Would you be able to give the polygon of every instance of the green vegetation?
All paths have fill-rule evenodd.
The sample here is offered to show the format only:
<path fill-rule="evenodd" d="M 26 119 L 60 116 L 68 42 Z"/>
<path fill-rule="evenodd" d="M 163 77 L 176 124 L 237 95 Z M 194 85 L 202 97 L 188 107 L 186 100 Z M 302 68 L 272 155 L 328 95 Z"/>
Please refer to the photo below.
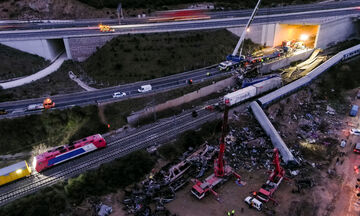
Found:
<path fill-rule="evenodd" d="M 0 80 L 6 80 L 24 76 L 28 76 L 48 66 L 50 62 L 39 56 L 23 52 L 13 48 L 0 44 L 0 57 L 1 61 L 0 68 Z"/>
<path fill-rule="evenodd" d="M 69 93 L 74 92 L 83 91 L 83 89 L 77 85 L 77 83 L 71 80 L 68 75 L 69 71 L 77 68 L 75 63 L 70 61 L 66 61 L 58 70 L 50 75 L 43 78 L 35 82 L 15 88 L 11 89 L 4 90 L 0 90 L 0 102 L 15 100 L 19 100 L 29 98 L 44 97 L 59 94 Z"/>
<path fill-rule="evenodd" d="M 195 69 L 215 64 L 224 60 L 226 56 L 232 52 L 238 40 L 236 36 L 226 30 L 218 30 L 214 31 L 204 31 L 182 32 L 151 34 L 124 35 L 113 39 L 101 48 L 84 62 L 82 65 L 88 76 L 97 82 L 96 86 L 101 87 L 157 78 Z M 244 54 L 250 48 L 254 49 L 255 45 L 247 39 Z"/>
<path fill-rule="evenodd" d="M 144 8 L 148 8 L 148 12 L 151 12 L 151 9 L 157 9 L 166 10 L 170 8 L 177 5 L 186 4 L 203 3 L 203 0 L 120 0 L 105 0 L 101 1 L 95 0 L 78 0 L 96 8 L 101 8 L 105 7 L 112 8 L 117 8 L 119 2 L 121 2 L 123 7 L 127 9 Z M 205 2 L 210 2 L 215 4 L 215 8 L 225 7 L 230 9 L 251 8 L 255 6 L 257 0 L 209 0 Z M 314 1 L 308 0 L 293 0 L 289 1 L 277 0 L 265 0 L 260 3 L 264 6 L 275 6 L 279 4 L 286 5 L 286 4 L 299 3 L 299 4 L 312 2 Z"/>
<path fill-rule="evenodd" d="M 346 62 L 337 65 L 331 68 L 322 78 L 317 81 L 319 89 L 319 95 L 320 99 L 324 99 L 329 101 L 331 106 L 336 109 L 336 111 L 344 114 L 348 112 L 348 108 L 351 103 L 346 99 L 345 95 L 345 91 L 360 87 L 360 73 L 358 65 L 360 64 L 360 57 L 356 57 Z M 356 92 L 353 93 L 356 94 Z M 355 97 L 355 95 L 352 96 Z"/>
<path fill-rule="evenodd" d="M 45 216 L 60 215 L 65 212 L 71 214 L 72 206 L 81 202 L 87 197 L 92 196 L 98 196 L 106 194 L 110 192 L 114 192 L 118 189 L 138 181 L 153 168 L 155 161 L 147 152 L 142 151 L 138 151 L 132 153 L 125 157 L 116 160 L 107 164 L 103 164 L 99 169 L 90 171 L 80 175 L 78 177 L 70 179 L 66 182 L 59 183 L 54 186 L 46 188 L 32 195 L 19 199 L 0 209 L 0 215 L 12 216 L 16 216 L 20 215 L 25 216 L 30 216 L 34 215 L 39 216 Z"/>
<path fill-rule="evenodd" d="M 0 130 L 2 134 L 0 142 L 0 150 L 2 154 L 13 153 L 30 150 L 35 146 L 42 144 L 46 146 L 55 146 L 62 145 L 74 140 L 98 133 L 104 133 L 108 131 L 106 124 L 110 124 L 112 129 L 120 128 L 127 123 L 126 118 L 131 112 L 140 110 L 148 106 L 152 106 L 183 95 L 208 85 L 212 82 L 211 80 L 198 84 L 190 85 L 183 88 L 173 90 L 161 93 L 161 97 L 157 96 L 152 96 L 130 99 L 107 105 L 104 107 L 105 121 L 100 117 L 98 106 L 76 107 L 65 110 L 45 110 L 42 115 L 34 115 L 11 119 L 6 119 L 0 120 Z M 164 111 L 173 114 L 174 110 Z M 159 113 L 159 117 L 166 116 Z"/>
<path fill-rule="evenodd" d="M 31 150 L 32 147 L 43 143 L 47 146 L 55 146 L 62 145 L 83 137 L 98 133 L 103 133 L 107 131 L 107 127 L 101 122 L 98 116 L 98 110 L 96 106 L 90 106 L 83 108 L 77 107 L 67 110 L 59 111 L 61 110 L 44 111 L 43 115 L 33 115 L 20 118 L 10 119 L 4 119 L 0 121 L 1 140 L 0 141 L 0 152 L 3 154 L 10 153 L 14 153 L 22 151 Z"/>

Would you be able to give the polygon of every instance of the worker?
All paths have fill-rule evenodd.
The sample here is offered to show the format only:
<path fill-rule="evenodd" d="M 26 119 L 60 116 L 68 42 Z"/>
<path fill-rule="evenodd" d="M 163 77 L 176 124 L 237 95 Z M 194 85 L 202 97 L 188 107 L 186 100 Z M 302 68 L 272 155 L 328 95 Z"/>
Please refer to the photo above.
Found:
<path fill-rule="evenodd" d="M 234 216 L 235 215 L 235 211 L 234 208 L 231 212 L 231 216 Z"/>
<path fill-rule="evenodd" d="M 210 72 L 206 72 L 208 73 L 205 75 L 210 76 Z"/>
<path fill-rule="evenodd" d="M 231 216 L 231 214 L 228 210 L 227 215 L 230 216 Z"/>

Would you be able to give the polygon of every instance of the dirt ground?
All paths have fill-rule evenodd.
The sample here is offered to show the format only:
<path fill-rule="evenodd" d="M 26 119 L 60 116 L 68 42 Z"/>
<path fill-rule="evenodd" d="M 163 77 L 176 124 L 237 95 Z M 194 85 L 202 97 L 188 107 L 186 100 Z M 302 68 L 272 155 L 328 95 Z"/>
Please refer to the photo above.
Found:
<path fill-rule="evenodd" d="M 243 170 L 236 170 L 247 184 L 243 186 L 236 185 L 234 177 L 216 190 L 220 197 L 220 201 L 216 200 L 212 194 L 208 194 L 203 200 L 197 200 L 190 192 L 192 183 L 188 183 L 184 188 L 177 192 L 175 200 L 165 205 L 172 214 L 182 216 L 202 215 L 210 216 L 227 215 L 228 211 L 235 210 L 235 215 L 255 216 L 259 215 L 298 216 L 337 216 L 341 215 L 348 216 L 359 215 L 360 209 L 355 190 L 356 178 L 354 167 L 360 165 L 360 156 L 353 152 L 354 145 L 360 141 L 360 136 L 349 135 L 349 129 L 359 127 L 359 117 L 349 117 L 347 112 L 338 112 L 334 115 L 326 114 L 327 101 L 317 99 L 315 85 L 300 91 L 270 107 L 267 111 L 269 117 L 289 147 L 300 153 L 305 165 L 299 168 L 300 172 L 299 176 L 291 176 L 287 172 L 288 181 L 283 181 L 273 197 L 279 204 L 275 205 L 271 202 L 266 204 L 267 210 L 260 212 L 254 209 L 249 209 L 243 200 L 254 191 L 258 191 L 262 184 L 266 182 L 268 174 L 266 169 Z M 118 193 L 105 196 L 101 198 L 102 202 L 113 207 L 113 215 L 126 215 L 122 208 L 122 203 L 123 192 L 119 191 Z M 300 192 L 296 192 L 296 180 L 303 178 L 313 178 L 315 187 L 302 189 Z M 353 98 L 357 88 L 345 94 L 349 103 L 360 105 L 360 99 Z M 248 119 L 234 118 L 234 113 L 230 112 L 230 117 L 234 120 L 239 119 L 237 126 L 255 124 Z M 341 148 L 339 144 L 342 139 L 347 140 L 346 148 Z M 239 107 L 238 112 L 245 112 L 246 104 Z M 303 140 L 310 142 L 305 145 L 300 144 Z M 210 175 L 213 170 L 209 170 L 205 176 Z M 163 162 L 157 165 L 157 170 L 161 166 Z M 271 215 L 269 210 L 273 210 Z M 323 123 L 324 128 L 320 127 Z M 307 149 L 310 145 L 312 148 Z"/>

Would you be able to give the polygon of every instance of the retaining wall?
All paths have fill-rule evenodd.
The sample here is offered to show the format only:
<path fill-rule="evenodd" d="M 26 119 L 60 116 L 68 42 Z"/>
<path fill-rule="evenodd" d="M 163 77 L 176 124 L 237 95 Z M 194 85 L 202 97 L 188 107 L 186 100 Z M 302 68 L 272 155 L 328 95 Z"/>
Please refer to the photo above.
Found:
<path fill-rule="evenodd" d="M 312 49 L 301 53 L 300 53 L 290 57 L 281 59 L 274 62 L 266 63 L 262 65 L 259 69 L 259 73 L 266 74 L 266 73 L 270 73 L 281 68 L 289 66 L 291 62 L 302 60 L 306 60 L 310 56 L 313 51 Z"/>
<path fill-rule="evenodd" d="M 188 103 L 199 98 L 204 97 L 211 94 L 223 89 L 229 86 L 231 86 L 235 84 L 236 80 L 233 76 L 224 80 L 219 81 L 211 85 L 202 88 L 194 92 L 192 92 L 178 98 L 170 100 L 164 103 L 151 107 L 145 109 L 134 113 L 130 116 L 127 117 L 127 121 L 131 124 L 135 123 L 140 119 L 149 116 L 155 112 L 158 112 L 187 103 Z"/>

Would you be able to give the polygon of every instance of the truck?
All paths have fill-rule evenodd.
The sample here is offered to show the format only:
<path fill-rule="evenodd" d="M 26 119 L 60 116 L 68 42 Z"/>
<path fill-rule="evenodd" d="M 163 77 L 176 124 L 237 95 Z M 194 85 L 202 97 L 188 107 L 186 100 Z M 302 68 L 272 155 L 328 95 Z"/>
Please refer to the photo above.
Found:
<path fill-rule="evenodd" d="M 259 7 L 261 0 L 258 0 L 258 1 L 243 31 L 237 44 L 232 53 L 233 54 L 227 55 L 226 60 L 226 62 L 231 62 L 233 64 L 235 64 L 235 66 L 246 60 L 244 55 L 242 55 L 242 48 L 243 44 L 246 34 L 249 30 L 249 28 L 259 8 Z M 221 62 L 220 64 L 225 63 L 225 62 Z"/>
<path fill-rule="evenodd" d="M 142 93 L 147 92 L 152 90 L 152 86 L 149 84 L 147 85 L 142 85 L 138 90 L 139 93 Z"/>
<path fill-rule="evenodd" d="M 255 198 L 250 196 L 249 196 L 245 198 L 244 202 L 250 206 L 248 207 L 251 207 L 257 209 L 259 211 L 263 210 L 262 209 L 262 204 L 263 206 L 262 202 Z"/>
<path fill-rule="evenodd" d="M 360 108 L 356 105 L 353 105 L 350 111 L 349 115 L 355 117 L 356 116 L 358 112 L 358 108 Z"/>
<path fill-rule="evenodd" d="M 45 109 L 49 109 L 55 107 L 55 102 L 54 102 L 49 98 L 45 98 L 47 99 L 44 99 L 43 103 L 33 104 L 28 105 L 27 110 L 28 111 L 40 110 Z"/>
<path fill-rule="evenodd" d="M 225 62 L 221 62 L 218 66 L 219 70 L 222 71 L 228 71 L 232 69 L 233 69 L 240 64 L 240 62 L 232 61 L 223 61 Z"/>
<path fill-rule="evenodd" d="M 34 104 L 28 105 L 27 110 L 30 111 L 44 109 L 44 108 L 43 104 L 39 103 L 40 104 Z"/>

